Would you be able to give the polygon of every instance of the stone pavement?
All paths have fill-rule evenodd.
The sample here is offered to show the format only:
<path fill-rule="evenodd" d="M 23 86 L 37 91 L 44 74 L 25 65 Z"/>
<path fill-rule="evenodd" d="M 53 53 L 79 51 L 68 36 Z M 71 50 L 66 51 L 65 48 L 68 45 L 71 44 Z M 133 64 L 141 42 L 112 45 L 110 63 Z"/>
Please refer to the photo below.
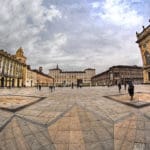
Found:
<path fill-rule="evenodd" d="M 46 97 L 27 96 L 17 95 L 1 95 L 0 98 L 0 108 L 5 110 L 12 111 L 13 111 L 13 112 L 25 107 L 35 103 L 39 101 L 40 101 Z"/>
<path fill-rule="evenodd" d="M 134 95 L 133 100 L 130 100 L 130 98 L 129 94 L 121 94 L 113 95 L 105 96 L 105 97 L 121 103 L 131 106 L 136 107 L 134 108 L 139 108 L 143 107 L 148 106 L 150 105 L 150 93 L 138 92 L 134 93 Z"/>
<path fill-rule="evenodd" d="M 104 97 L 110 95 L 118 95 L 118 87 L 86 87 L 81 89 L 61 88 L 56 88 L 56 91 L 51 93 L 48 88 L 42 88 L 42 91 L 39 91 L 35 88 L 5 89 L 0 89 L 0 106 L 1 108 L 1 100 L 3 104 L 5 98 L 8 100 L 6 104 L 12 103 L 14 107 L 18 106 L 20 108 L 13 111 L 9 108 L 9 105 L 4 106 L 9 109 L 2 110 L 0 107 L 0 150 L 150 150 L 150 106 L 140 108 L 136 108 L 123 104 L 117 102 Z M 136 92 L 144 92 L 148 93 L 150 90 L 150 86 L 146 85 L 137 85 L 135 88 Z M 23 100 L 24 102 L 21 106 L 16 103 L 17 96 Z M 122 90 L 120 94 L 126 94 L 126 91 Z M 43 97 L 45 97 L 39 101 L 36 99 Z"/>

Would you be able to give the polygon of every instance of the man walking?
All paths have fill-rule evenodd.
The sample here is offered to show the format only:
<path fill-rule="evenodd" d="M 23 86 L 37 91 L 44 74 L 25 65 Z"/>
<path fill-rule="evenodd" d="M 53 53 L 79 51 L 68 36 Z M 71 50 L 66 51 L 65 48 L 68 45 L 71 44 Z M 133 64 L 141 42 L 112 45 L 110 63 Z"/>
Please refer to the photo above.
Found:
<path fill-rule="evenodd" d="M 121 88 L 121 83 L 119 81 L 118 85 L 118 89 L 120 94 Z"/>
<path fill-rule="evenodd" d="M 132 82 L 133 81 L 130 81 L 128 87 L 128 92 L 131 98 L 131 102 L 133 100 L 134 92 L 134 86 Z"/>

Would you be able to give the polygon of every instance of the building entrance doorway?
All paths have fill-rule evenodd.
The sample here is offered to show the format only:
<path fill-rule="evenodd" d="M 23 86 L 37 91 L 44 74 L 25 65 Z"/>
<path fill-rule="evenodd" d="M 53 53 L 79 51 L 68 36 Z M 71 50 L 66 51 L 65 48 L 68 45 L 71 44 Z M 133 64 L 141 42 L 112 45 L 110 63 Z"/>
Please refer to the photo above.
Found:
<path fill-rule="evenodd" d="M 2 77 L 1 80 L 1 87 L 4 87 L 4 77 Z"/>
<path fill-rule="evenodd" d="M 77 79 L 77 87 L 81 87 L 83 82 L 83 80 L 81 79 Z"/>
<path fill-rule="evenodd" d="M 12 79 L 12 87 L 14 87 L 14 79 Z"/>

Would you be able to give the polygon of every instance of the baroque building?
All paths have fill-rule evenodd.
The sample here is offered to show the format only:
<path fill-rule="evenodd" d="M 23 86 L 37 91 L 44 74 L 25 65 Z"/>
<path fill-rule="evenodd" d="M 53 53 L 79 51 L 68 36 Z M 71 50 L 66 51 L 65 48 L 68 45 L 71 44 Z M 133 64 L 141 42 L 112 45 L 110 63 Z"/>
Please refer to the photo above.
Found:
<path fill-rule="evenodd" d="M 19 48 L 16 53 L 15 55 L 12 55 L 3 50 L 0 50 L 0 87 L 20 87 L 24 85 L 25 83 L 26 64 L 26 58 L 23 54 L 23 49 L 21 48 Z"/>
<path fill-rule="evenodd" d="M 142 67 L 134 66 L 126 66 L 121 65 L 117 66 L 113 66 L 111 67 L 107 70 L 106 71 L 96 75 L 92 77 L 92 85 L 96 86 L 97 85 L 115 85 L 119 83 L 117 82 L 121 82 L 122 84 L 126 83 L 131 80 L 136 84 L 140 84 L 143 83 L 143 69 Z"/>
<path fill-rule="evenodd" d="M 150 25 L 146 26 L 148 27 L 144 27 L 143 25 L 143 29 L 141 33 L 137 33 L 136 31 L 137 41 L 135 42 L 139 44 L 139 46 L 141 52 L 143 63 L 143 69 L 144 83 L 150 83 Z"/>
<path fill-rule="evenodd" d="M 91 68 L 86 69 L 83 71 L 62 71 L 58 66 L 57 64 L 57 67 L 53 69 L 49 69 L 49 75 L 53 77 L 54 78 L 55 86 L 71 86 L 72 84 L 76 86 L 81 86 L 79 85 L 86 86 L 90 86 L 91 84 L 91 77 L 95 75 L 95 69 L 91 69 Z"/>
<path fill-rule="evenodd" d="M 35 73 L 36 73 L 36 82 L 35 79 L 33 80 L 35 81 L 34 84 L 36 86 L 40 85 L 43 86 L 47 87 L 48 86 L 53 86 L 54 84 L 54 78 L 47 74 L 43 73 L 43 68 L 41 67 L 40 66 L 38 71 L 37 69 L 31 70 L 31 71 Z"/>
<path fill-rule="evenodd" d="M 16 51 L 16 55 L 12 55 L 3 50 L 0 50 L 0 87 L 32 87 L 40 85 L 42 86 L 46 86 L 53 85 L 54 83 L 54 79 L 50 76 L 42 72 L 42 67 L 39 68 L 39 70 L 32 70 L 29 65 L 26 65 L 26 60 L 28 59 L 24 56 L 24 52 L 22 48 L 21 47 Z"/>

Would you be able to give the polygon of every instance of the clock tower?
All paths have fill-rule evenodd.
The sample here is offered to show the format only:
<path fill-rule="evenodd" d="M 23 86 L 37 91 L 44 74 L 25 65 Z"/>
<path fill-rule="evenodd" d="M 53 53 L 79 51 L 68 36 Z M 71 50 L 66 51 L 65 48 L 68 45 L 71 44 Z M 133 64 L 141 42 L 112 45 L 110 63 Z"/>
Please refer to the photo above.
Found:
<path fill-rule="evenodd" d="M 137 40 L 136 43 L 138 43 L 141 53 L 143 62 L 143 71 L 144 83 L 150 83 L 150 25 L 149 25 L 146 27 L 143 26 L 143 29 L 141 33 L 137 33 L 136 31 Z M 150 20 L 149 21 L 150 23 Z"/>

